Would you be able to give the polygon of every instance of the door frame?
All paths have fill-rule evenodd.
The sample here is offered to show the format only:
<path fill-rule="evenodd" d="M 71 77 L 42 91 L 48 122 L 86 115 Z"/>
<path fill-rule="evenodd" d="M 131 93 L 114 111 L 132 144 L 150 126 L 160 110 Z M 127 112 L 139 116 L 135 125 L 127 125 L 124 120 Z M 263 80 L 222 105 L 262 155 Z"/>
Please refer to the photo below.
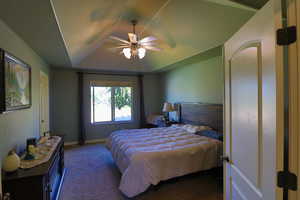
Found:
<path fill-rule="evenodd" d="M 47 81 L 48 89 L 47 93 L 48 99 L 48 106 L 47 110 L 48 114 L 47 121 L 48 119 L 48 130 L 49 132 L 50 118 L 50 90 L 49 92 L 50 86 L 49 81 L 49 77 L 44 71 L 40 70 L 39 77 L 39 135 L 42 136 L 41 129 L 41 118 L 42 120 L 41 111 L 42 111 L 41 104 L 41 99 L 42 95 L 41 92 L 41 86 L 42 82 L 41 84 L 42 79 L 48 80 Z"/>
<path fill-rule="evenodd" d="M 297 124 L 298 124 L 300 124 L 299 122 L 300 120 L 300 81 L 300 59 L 299 61 L 300 55 L 300 15 L 300 2 L 298 1 L 296 1 L 295 10 L 296 19 L 297 33 L 297 38 L 298 38 L 296 46 L 297 50 L 295 57 L 297 60 L 297 65 L 298 71 L 297 76 L 298 76 L 296 80 L 298 80 L 298 87 L 297 91 L 298 95 L 297 94 L 298 99 L 297 101 L 298 109 Z M 300 142 L 300 138 L 298 134 L 297 146 L 298 148 L 297 154 L 298 152 L 297 158 L 298 156 L 298 169 L 296 173 L 298 177 L 298 189 L 297 194 L 298 200 L 300 197 L 300 147 L 299 149 Z M 298 129 L 297 131 L 299 134 L 300 130 L 300 126 L 298 125 Z"/>
<path fill-rule="evenodd" d="M 299 100 L 300 90 L 299 92 L 300 84 L 299 80 L 300 76 L 298 58 L 300 54 L 297 50 L 300 44 L 299 41 L 288 46 L 288 55 L 289 77 L 289 98 L 289 170 L 298 176 L 298 189 L 299 187 L 300 161 L 299 157 L 300 151 L 298 144 L 300 145 L 300 137 L 298 136 L 299 130 L 300 104 Z M 277 164 L 276 168 L 277 172 L 282 171 L 284 166 L 284 98 L 285 94 L 284 77 L 284 47 L 276 45 L 276 58 L 277 82 L 276 80 L 277 88 L 277 129 L 276 146 L 277 144 L 276 152 Z M 299 14 L 297 17 L 297 9 L 300 14 L 300 2 L 297 3 L 297 0 L 286 0 L 287 4 L 287 26 L 296 26 L 298 23 L 297 30 L 298 38 L 300 38 L 299 32 L 300 20 Z M 281 0 L 275 0 L 274 8 L 275 16 L 275 24 L 277 30 L 283 27 Z M 290 200 L 297 200 L 300 196 L 300 190 L 294 191 L 289 190 L 288 195 Z M 277 186 L 276 189 L 276 200 L 283 200 L 283 190 Z"/>

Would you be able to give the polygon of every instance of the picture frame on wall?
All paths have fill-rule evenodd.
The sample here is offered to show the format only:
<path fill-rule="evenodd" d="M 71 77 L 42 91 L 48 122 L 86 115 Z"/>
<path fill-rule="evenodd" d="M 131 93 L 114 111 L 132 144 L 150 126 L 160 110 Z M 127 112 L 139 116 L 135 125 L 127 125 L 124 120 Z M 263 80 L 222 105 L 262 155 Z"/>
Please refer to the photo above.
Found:
<path fill-rule="evenodd" d="M 0 113 L 3 113 L 11 111 L 23 109 L 30 108 L 32 104 L 31 87 L 31 67 L 27 64 L 21 60 L 9 53 L 2 49 L 0 49 Z"/>

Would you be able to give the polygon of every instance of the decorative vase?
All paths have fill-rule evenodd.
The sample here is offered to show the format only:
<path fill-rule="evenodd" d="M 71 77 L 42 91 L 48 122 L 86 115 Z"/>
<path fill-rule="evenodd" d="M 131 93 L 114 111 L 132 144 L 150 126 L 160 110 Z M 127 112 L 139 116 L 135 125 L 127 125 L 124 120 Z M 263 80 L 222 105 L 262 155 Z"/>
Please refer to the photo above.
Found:
<path fill-rule="evenodd" d="M 2 167 L 5 172 L 13 172 L 17 170 L 20 166 L 20 159 L 18 155 L 12 150 L 8 153 L 8 154 L 6 158 L 5 158 L 3 162 L 3 166 Z"/>

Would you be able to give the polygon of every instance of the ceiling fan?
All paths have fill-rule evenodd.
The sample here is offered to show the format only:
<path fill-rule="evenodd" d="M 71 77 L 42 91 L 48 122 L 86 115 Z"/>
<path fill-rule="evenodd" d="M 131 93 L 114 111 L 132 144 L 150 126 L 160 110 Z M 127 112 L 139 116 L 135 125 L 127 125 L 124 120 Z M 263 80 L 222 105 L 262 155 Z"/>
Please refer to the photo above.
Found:
<path fill-rule="evenodd" d="M 123 50 L 119 53 L 124 54 L 124 56 L 128 59 L 132 58 L 136 58 L 143 59 L 146 54 L 146 50 L 157 51 L 161 51 L 161 49 L 157 47 L 154 46 L 157 39 L 157 38 L 153 36 L 149 36 L 141 39 L 140 41 L 135 31 L 135 27 L 137 23 L 137 20 L 132 20 L 131 22 L 133 26 L 133 31 L 132 33 L 128 33 L 128 40 L 123 39 L 115 36 L 110 36 L 110 38 L 117 41 L 122 43 L 120 45 L 116 47 L 110 48 L 111 50 L 116 49 L 121 49 Z"/>

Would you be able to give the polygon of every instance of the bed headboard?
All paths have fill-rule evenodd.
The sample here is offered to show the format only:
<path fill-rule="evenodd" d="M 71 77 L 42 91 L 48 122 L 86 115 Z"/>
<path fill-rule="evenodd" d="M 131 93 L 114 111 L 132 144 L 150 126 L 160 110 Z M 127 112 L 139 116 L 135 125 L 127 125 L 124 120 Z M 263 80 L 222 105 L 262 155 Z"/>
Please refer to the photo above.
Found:
<path fill-rule="evenodd" d="M 220 132 L 223 132 L 223 105 L 221 104 L 217 104 L 197 103 L 176 103 L 177 108 L 178 106 L 179 112 L 179 119 L 180 123 L 185 123 L 197 125 L 207 125 Z"/>

